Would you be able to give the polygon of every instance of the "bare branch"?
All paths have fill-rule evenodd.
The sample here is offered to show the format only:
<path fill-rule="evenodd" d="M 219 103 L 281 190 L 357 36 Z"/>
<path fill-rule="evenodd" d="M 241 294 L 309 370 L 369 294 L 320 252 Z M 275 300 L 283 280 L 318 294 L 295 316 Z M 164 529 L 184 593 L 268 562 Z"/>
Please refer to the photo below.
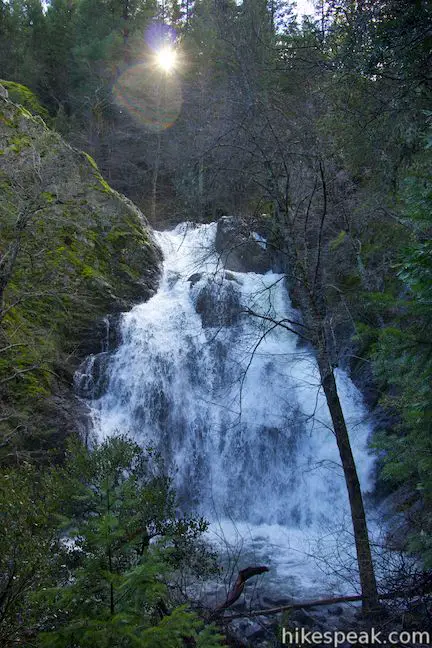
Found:
<path fill-rule="evenodd" d="M 248 567 L 240 571 L 233 587 L 229 593 L 225 602 L 218 606 L 212 615 L 212 618 L 219 615 L 225 610 L 233 605 L 240 597 L 244 589 L 246 581 L 255 576 L 269 571 L 269 568 L 265 566 L 258 566 L 256 567 Z"/>
<path fill-rule="evenodd" d="M 310 341 L 310 339 L 298 331 L 291 327 L 298 326 L 311 332 L 311 328 L 297 321 L 288 318 L 284 318 L 277 320 L 268 315 L 263 315 L 256 312 L 249 308 L 244 308 L 241 312 L 245 313 L 263 320 L 269 321 L 276 326 L 279 326 L 293 333 L 306 341 Z M 289 326 L 290 323 L 292 326 Z"/>

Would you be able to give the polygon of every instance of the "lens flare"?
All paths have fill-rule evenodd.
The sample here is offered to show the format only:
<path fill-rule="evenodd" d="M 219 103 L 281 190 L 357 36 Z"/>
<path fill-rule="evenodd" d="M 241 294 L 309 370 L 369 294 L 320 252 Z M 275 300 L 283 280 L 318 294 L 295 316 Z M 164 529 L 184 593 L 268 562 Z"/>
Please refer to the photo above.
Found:
<path fill-rule="evenodd" d="M 161 73 L 160 69 L 146 63 L 140 63 L 125 70 L 117 79 L 113 87 L 113 93 L 116 103 L 149 130 L 158 132 L 166 129 L 173 125 L 180 113 L 182 102 L 182 97 L 180 81 L 174 75 L 166 76 Z"/>
<path fill-rule="evenodd" d="M 168 73 L 174 70 L 176 66 L 177 60 L 177 55 L 174 49 L 169 46 L 165 46 L 156 53 L 156 61 L 158 66 L 163 70 Z"/>

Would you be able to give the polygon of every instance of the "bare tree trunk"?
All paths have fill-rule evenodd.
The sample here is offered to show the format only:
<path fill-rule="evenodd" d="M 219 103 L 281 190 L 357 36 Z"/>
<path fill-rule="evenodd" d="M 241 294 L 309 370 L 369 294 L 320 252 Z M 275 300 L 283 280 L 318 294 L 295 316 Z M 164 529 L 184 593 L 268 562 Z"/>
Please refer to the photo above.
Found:
<path fill-rule="evenodd" d="M 127 65 L 130 61 L 129 34 L 129 0 L 123 0 L 122 14 L 123 30 L 122 28 L 123 41 L 124 61 Z"/>
<path fill-rule="evenodd" d="M 330 414 L 343 468 L 349 498 L 351 515 L 354 533 L 361 588 L 363 597 L 363 610 L 367 615 L 379 608 L 377 588 L 371 553 L 367 524 L 360 484 L 352 451 L 345 419 L 340 402 L 333 369 L 331 365 L 329 355 L 324 347 L 320 347 L 318 351 L 318 363 L 321 380 Z"/>
<path fill-rule="evenodd" d="M 199 160 L 198 169 L 198 191 L 201 213 L 202 211 L 204 200 L 204 161 L 202 155 Z"/>
<path fill-rule="evenodd" d="M 161 134 L 158 130 L 157 137 L 157 144 L 156 155 L 154 163 L 152 178 L 152 193 L 151 210 L 151 214 L 152 224 L 154 225 L 156 221 L 157 190 L 158 177 L 159 171 L 160 160 L 161 140 Z"/>
<path fill-rule="evenodd" d="M 320 378 L 333 425 L 348 494 L 355 541 L 358 568 L 363 599 L 363 612 L 368 615 L 379 609 L 379 601 L 362 494 L 343 410 L 340 401 L 333 369 L 331 347 L 326 334 L 326 323 L 328 319 L 327 306 L 323 297 L 325 293 L 320 281 L 321 252 L 318 250 L 313 279 L 309 279 L 308 274 L 298 257 L 296 248 L 291 254 L 291 265 L 296 268 L 299 274 L 298 283 L 306 322 L 310 324 L 310 330 L 314 331 L 311 340 L 316 351 Z M 327 208 L 326 185 L 322 166 L 320 163 L 320 172 L 323 188 L 323 213 L 321 219 L 318 245 L 322 245 L 321 235 Z"/>

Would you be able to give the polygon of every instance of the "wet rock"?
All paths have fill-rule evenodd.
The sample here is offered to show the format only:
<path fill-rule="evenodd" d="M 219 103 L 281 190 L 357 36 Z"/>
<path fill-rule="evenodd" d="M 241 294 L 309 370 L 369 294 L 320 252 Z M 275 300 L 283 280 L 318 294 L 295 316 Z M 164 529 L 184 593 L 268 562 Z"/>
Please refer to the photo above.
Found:
<path fill-rule="evenodd" d="M 318 618 L 318 616 L 302 608 L 293 612 L 292 619 L 298 623 L 299 623 L 300 627 L 304 627 L 313 628 L 320 631 L 323 627 L 322 620 Z"/>
<path fill-rule="evenodd" d="M 81 357 L 85 357 L 91 354 L 95 354 L 106 351 L 115 351 L 121 343 L 121 330 L 120 326 L 121 318 L 121 313 L 114 313 L 96 321 L 93 325 L 86 330 L 86 334 L 83 338 L 80 345 L 80 351 Z"/>
<path fill-rule="evenodd" d="M 274 634 L 273 629 L 269 627 L 267 623 L 262 623 L 261 619 L 249 619 L 245 618 L 231 622 L 229 628 L 229 634 L 236 641 L 238 645 L 248 647 L 263 647 L 269 645 L 267 642 L 270 637 Z"/>
<path fill-rule="evenodd" d="M 167 281 L 169 288 L 173 288 L 174 286 L 178 281 L 180 277 L 181 276 L 179 272 L 170 271 L 167 277 Z"/>
<path fill-rule="evenodd" d="M 233 326 L 238 322 L 241 311 L 240 296 L 238 291 L 233 282 L 229 281 L 216 281 L 209 277 L 205 280 L 200 280 L 191 285 L 192 291 L 192 297 L 196 310 L 201 316 L 203 327 L 212 327 Z"/>
<path fill-rule="evenodd" d="M 203 275 L 203 273 L 195 273 L 189 277 L 188 280 L 190 283 L 192 288 L 198 281 L 199 281 L 202 279 Z"/>
<path fill-rule="evenodd" d="M 232 272 L 226 271 L 224 273 L 224 278 L 230 281 L 233 281 L 240 285 L 241 285 L 241 282 Z"/>
<path fill-rule="evenodd" d="M 329 607 L 328 610 L 329 614 L 333 616 L 338 616 L 338 617 L 343 615 L 343 608 L 340 606 L 336 606 L 332 607 Z"/>
<path fill-rule="evenodd" d="M 99 399 L 105 392 L 108 385 L 108 377 L 109 353 L 103 352 L 100 354 L 89 356 L 82 364 L 75 374 L 75 387 L 77 395 L 81 398 L 88 399 Z"/>
<path fill-rule="evenodd" d="M 264 273 L 271 270 L 271 256 L 253 236 L 245 222 L 238 218 L 229 216 L 224 216 L 218 222 L 215 244 L 216 250 L 220 255 L 223 264 L 225 269 L 237 272 L 247 272 Z"/>

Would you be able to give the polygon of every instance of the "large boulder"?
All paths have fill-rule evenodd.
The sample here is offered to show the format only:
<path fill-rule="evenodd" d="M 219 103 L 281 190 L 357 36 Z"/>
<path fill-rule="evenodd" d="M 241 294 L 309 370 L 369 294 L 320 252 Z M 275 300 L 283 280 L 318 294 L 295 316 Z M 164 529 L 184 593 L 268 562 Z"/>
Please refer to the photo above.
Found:
<path fill-rule="evenodd" d="M 224 216 L 218 222 L 215 242 L 216 250 L 220 255 L 222 263 L 226 269 L 236 272 L 253 272 L 262 274 L 270 270 L 272 261 L 271 256 L 265 244 L 265 239 L 255 232 L 251 230 L 250 226 L 243 220 L 239 218 L 230 216 Z"/>
<path fill-rule="evenodd" d="M 188 278 L 191 284 L 191 296 L 197 313 L 201 315 L 202 324 L 204 328 L 211 327 L 218 327 L 233 326 L 238 322 L 241 312 L 240 294 L 237 282 L 227 277 L 227 273 L 222 277 L 216 278 L 199 273 Z"/>
<path fill-rule="evenodd" d="M 3 296 L 3 315 L 0 319 L 0 406 L 5 414 L 0 431 L 7 437 L 10 429 L 20 428 L 25 438 L 17 441 L 23 448 L 31 437 L 32 452 L 45 436 L 49 448 L 52 444 L 52 436 L 74 428 L 77 416 L 69 416 L 74 372 L 85 355 L 101 351 L 101 335 L 105 335 L 104 315 L 128 310 L 134 303 L 148 299 L 157 290 L 162 256 L 143 215 L 131 202 L 111 189 L 102 177 L 94 161 L 86 154 L 71 147 L 56 133 L 47 128 L 40 116 L 34 116 L 26 109 L 8 100 L 5 93 L 0 91 L 0 218 L 1 228 L 0 259 L 13 259 Z"/>

